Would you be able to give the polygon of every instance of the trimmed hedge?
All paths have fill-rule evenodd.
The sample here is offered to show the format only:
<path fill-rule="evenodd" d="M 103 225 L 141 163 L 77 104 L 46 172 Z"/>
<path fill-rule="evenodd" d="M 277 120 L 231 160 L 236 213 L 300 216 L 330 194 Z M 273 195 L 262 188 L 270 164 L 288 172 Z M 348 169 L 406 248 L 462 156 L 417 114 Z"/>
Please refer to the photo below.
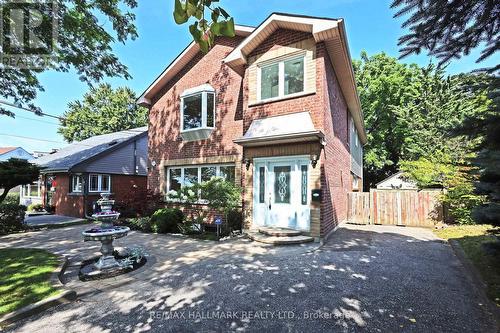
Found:
<path fill-rule="evenodd" d="M 181 210 L 172 208 L 164 208 L 156 211 L 151 217 L 151 231 L 158 233 L 172 233 L 179 232 L 178 225 L 182 223 L 184 218 L 184 214 Z"/>
<path fill-rule="evenodd" d="M 15 232 L 19 231 L 24 230 L 25 227 L 24 222 L 26 207 L 21 205 L 8 203 L 6 204 L 0 204 L 0 235 L 4 235 Z"/>

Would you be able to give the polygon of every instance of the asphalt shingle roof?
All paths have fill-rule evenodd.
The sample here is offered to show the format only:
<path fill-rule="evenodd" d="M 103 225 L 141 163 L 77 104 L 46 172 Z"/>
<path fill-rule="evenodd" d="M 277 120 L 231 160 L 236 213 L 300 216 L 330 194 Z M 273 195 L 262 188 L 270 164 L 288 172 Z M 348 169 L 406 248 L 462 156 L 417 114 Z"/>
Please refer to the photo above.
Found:
<path fill-rule="evenodd" d="M 115 147 L 116 145 L 147 132 L 147 126 L 141 127 L 118 132 L 100 135 L 89 138 L 82 141 L 73 143 L 63 148 L 52 154 L 46 155 L 31 161 L 45 168 L 45 171 L 65 171 L 82 162 Z M 109 145 L 113 142 L 116 142 L 116 144 Z"/>

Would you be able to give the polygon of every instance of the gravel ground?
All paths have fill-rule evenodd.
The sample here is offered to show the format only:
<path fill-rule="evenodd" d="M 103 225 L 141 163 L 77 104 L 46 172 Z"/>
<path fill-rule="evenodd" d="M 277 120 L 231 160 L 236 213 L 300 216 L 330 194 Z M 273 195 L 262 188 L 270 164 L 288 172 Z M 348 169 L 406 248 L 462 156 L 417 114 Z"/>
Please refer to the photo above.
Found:
<path fill-rule="evenodd" d="M 245 331 L 370 332 L 497 332 L 493 316 L 488 312 L 481 295 L 473 285 L 449 245 L 436 238 L 430 230 L 415 228 L 343 225 L 329 240 L 326 245 L 318 249 L 316 245 L 281 247 L 264 246 L 244 239 L 231 240 L 220 244 L 171 236 L 132 233 L 127 237 L 117 241 L 118 245 L 141 244 L 151 255 L 148 264 L 130 276 L 98 282 L 81 283 L 69 276 L 69 285 L 81 294 L 76 302 L 60 306 L 15 324 L 7 331 L 22 332 L 179 332 Z M 42 247 L 71 257 L 74 262 L 93 254 L 99 247 L 94 243 L 82 243 L 79 236 L 84 227 L 76 226 L 67 228 L 0 237 L 0 246 Z"/>

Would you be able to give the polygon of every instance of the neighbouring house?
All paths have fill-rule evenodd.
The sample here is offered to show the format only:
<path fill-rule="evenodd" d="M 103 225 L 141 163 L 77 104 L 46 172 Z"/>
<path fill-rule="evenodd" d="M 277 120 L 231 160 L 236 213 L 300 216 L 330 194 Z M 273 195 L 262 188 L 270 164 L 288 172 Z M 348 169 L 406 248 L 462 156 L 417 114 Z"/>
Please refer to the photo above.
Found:
<path fill-rule="evenodd" d="M 43 167 L 40 183 L 42 185 L 35 190 L 31 188 L 29 193 L 38 194 L 40 201 L 45 205 L 54 206 L 56 214 L 77 217 L 84 217 L 92 214 L 95 201 L 99 198 L 101 193 L 110 193 L 119 202 L 132 195 L 145 192 L 147 181 L 147 126 L 113 133 L 95 136 L 82 141 L 73 143 L 51 154 L 45 155 L 32 161 Z"/>
<path fill-rule="evenodd" d="M 376 184 L 376 189 L 387 190 L 417 190 L 418 188 L 417 184 L 413 181 L 405 177 L 403 171 L 399 171 Z"/>
<path fill-rule="evenodd" d="M 21 147 L 0 147 L 0 161 L 6 161 L 11 158 L 16 158 L 20 159 L 29 160 L 33 158 L 31 154 Z"/>
<path fill-rule="evenodd" d="M 21 147 L 0 147 L 0 161 L 6 161 L 12 158 L 22 159 L 26 160 L 30 160 L 33 158 L 32 154 L 31 154 Z M 21 195 L 22 188 L 21 186 L 17 186 L 9 191 L 9 194 Z"/>
<path fill-rule="evenodd" d="M 148 186 L 150 190 L 163 193 L 209 179 L 213 176 L 222 176 L 234 181 L 243 188 L 244 227 L 248 230 L 262 226 L 281 227 L 296 229 L 319 240 L 327 236 L 347 216 L 347 194 L 355 187 L 362 189 L 362 159 L 366 133 L 352 66 L 343 19 L 331 19 L 274 13 L 257 27 L 237 26 L 235 38 L 216 38 L 215 45 L 207 54 L 201 53 L 197 44 L 191 43 L 160 75 L 138 99 L 138 103 L 149 108 L 149 161 Z"/>

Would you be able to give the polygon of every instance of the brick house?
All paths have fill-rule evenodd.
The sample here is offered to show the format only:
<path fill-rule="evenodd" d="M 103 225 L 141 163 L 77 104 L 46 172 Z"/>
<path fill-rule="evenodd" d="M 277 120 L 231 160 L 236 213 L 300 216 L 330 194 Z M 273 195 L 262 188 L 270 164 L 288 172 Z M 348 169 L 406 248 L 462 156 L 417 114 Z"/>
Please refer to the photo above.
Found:
<path fill-rule="evenodd" d="M 235 181 L 243 188 L 244 225 L 247 230 L 263 226 L 284 227 L 298 230 L 319 240 L 325 238 L 338 224 L 346 219 L 347 192 L 362 188 L 362 146 L 367 140 L 352 67 L 343 20 L 273 13 L 257 27 L 236 26 L 236 38 L 217 38 L 214 47 L 206 54 L 202 54 L 195 43 L 191 43 L 160 75 L 138 99 L 138 103 L 149 108 L 149 159 L 148 188 L 161 193 L 207 179 L 215 175 L 223 176 Z"/>
<path fill-rule="evenodd" d="M 41 187 L 38 191 L 44 205 L 55 205 L 55 214 L 78 217 L 91 216 L 93 203 L 100 197 L 100 193 L 110 193 L 119 202 L 128 198 L 135 193 L 145 193 L 147 186 L 147 127 L 138 128 L 107 134 L 95 136 L 82 141 L 73 143 L 54 153 L 46 155 L 32 161 L 44 168 L 41 173 Z"/>

